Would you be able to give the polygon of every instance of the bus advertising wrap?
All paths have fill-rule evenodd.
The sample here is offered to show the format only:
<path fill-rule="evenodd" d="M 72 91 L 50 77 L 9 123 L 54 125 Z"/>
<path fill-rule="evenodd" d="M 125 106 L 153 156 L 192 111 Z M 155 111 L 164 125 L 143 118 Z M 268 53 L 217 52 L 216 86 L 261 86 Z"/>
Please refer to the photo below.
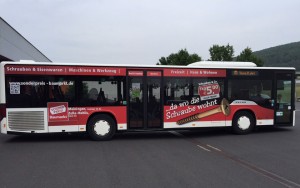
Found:
<path fill-rule="evenodd" d="M 115 76 L 113 75 L 120 76 L 125 76 L 126 74 L 126 69 L 124 68 L 105 67 L 87 66 L 57 66 L 29 65 L 6 65 L 5 68 L 5 74 L 20 74 L 41 75 L 100 75 Z"/>
<path fill-rule="evenodd" d="M 267 125 L 294 126 L 295 100 L 295 70 L 291 68 L 282 69 L 213 66 L 209 67 L 173 66 L 137 66 L 89 64 L 90 65 L 52 63 L 4 62 L 1 66 L 0 80 L 3 87 L 1 95 L 2 114 L 2 122 L 1 127 L 2 133 L 15 133 L 22 132 L 26 133 L 67 132 L 87 132 L 93 140 L 109 140 L 118 131 L 158 130 L 183 128 L 218 127 L 232 126 L 233 131 L 238 134 L 249 134 L 256 126 Z"/>
<path fill-rule="evenodd" d="M 49 122 L 62 121 L 67 121 L 69 120 L 68 107 L 68 103 L 66 102 L 48 102 L 47 108 L 48 110 L 48 120 Z"/>

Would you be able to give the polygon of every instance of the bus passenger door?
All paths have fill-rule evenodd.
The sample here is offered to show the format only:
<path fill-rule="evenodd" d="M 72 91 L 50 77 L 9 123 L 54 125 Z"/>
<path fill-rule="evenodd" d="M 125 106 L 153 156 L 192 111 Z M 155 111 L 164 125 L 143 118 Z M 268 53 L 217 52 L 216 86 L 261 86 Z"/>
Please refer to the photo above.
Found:
<path fill-rule="evenodd" d="M 147 71 L 146 80 L 147 85 L 146 90 L 147 100 L 146 98 L 147 104 L 146 106 L 147 110 L 147 118 L 146 116 L 147 122 L 147 128 L 161 128 L 162 126 L 163 113 L 162 111 L 163 107 L 162 100 L 162 72 L 160 71 Z"/>
<path fill-rule="evenodd" d="M 128 87 L 127 92 L 128 99 L 127 110 L 128 128 L 131 129 L 162 128 L 162 119 L 163 115 L 162 110 L 161 90 L 162 80 L 161 75 L 162 77 L 162 71 L 154 71 L 132 70 L 127 70 Z"/>
<path fill-rule="evenodd" d="M 294 88 L 295 81 L 294 77 L 292 73 L 276 73 L 275 88 L 276 88 L 275 97 L 276 95 L 275 104 L 275 124 L 277 124 L 284 125 L 282 124 L 291 125 L 293 122 L 293 111 L 295 108 L 294 103 L 295 98 L 294 93 L 295 93 Z"/>

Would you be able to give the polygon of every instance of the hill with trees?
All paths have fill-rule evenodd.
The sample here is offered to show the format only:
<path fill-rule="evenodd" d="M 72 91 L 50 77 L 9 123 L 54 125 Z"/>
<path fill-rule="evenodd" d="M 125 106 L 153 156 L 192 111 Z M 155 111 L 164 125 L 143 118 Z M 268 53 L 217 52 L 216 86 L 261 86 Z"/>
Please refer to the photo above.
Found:
<path fill-rule="evenodd" d="M 182 49 L 177 52 L 178 53 L 173 53 L 171 54 L 167 57 L 161 57 L 158 62 L 157 65 L 186 65 L 199 61 L 201 61 L 201 57 L 197 54 L 190 54 L 186 49 Z"/>
<path fill-rule="evenodd" d="M 248 47 L 243 50 L 238 56 L 234 57 L 234 47 L 228 44 L 226 45 L 218 45 L 216 44 L 209 48 L 211 58 L 207 61 L 248 61 L 256 63 L 258 66 L 275 67 L 295 67 L 300 72 L 300 42 L 296 42 L 287 44 L 273 47 L 254 52 Z M 181 49 L 176 53 L 172 53 L 166 57 L 161 57 L 156 65 L 187 65 L 197 61 L 201 61 L 201 56 L 197 54 L 191 54 L 185 49 Z"/>
<path fill-rule="evenodd" d="M 252 62 L 256 64 L 258 66 L 263 66 L 264 62 L 259 58 L 252 52 L 251 48 L 248 47 L 243 50 L 235 59 L 234 54 L 234 47 L 228 44 L 225 46 L 226 45 L 222 45 L 214 44 L 213 46 L 209 48 L 210 58 L 208 61 L 231 61 Z M 165 57 L 161 57 L 158 62 L 157 65 L 186 65 L 199 61 L 201 61 L 202 57 L 195 53 L 194 54 L 190 54 L 187 50 L 188 49 L 182 49 L 175 53 L 171 53 L 169 56 Z"/>
<path fill-rule="evenodd" d="M 268 66 L 281 67 L 295 67 L 299 72 L 300 70 L 300 42 L 293 42 L 295 43 L 291 43 L 283 45 L 273 47 L 254 52 L 253 52 L 255 55 L 263 60 L 265 66 L 270 67 Z"/>

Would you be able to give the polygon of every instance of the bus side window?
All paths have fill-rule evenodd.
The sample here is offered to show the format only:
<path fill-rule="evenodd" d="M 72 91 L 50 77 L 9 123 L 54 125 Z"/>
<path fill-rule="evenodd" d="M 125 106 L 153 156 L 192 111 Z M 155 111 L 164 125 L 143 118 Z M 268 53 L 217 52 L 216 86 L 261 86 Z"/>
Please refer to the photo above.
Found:
<path fill-rule="evenodd" d="M 238 99 L 238 94 L 236 93 L 232 93 L 230 99 L 228 100 L 233 101 Z"/>
<path fill-rule="evenodd" d="M 247 89 L 240 89 L 239 96 L 240 94 L 240 99 L 245 100 L 249 100 L 249 90 Z"/>
<path fill-rule="evenodd" d="M 102 89 L 101 87 L 97 98 L 97 103 L 100 104 L 105 104 L 106 102 L 105 94 L 103 90 Z"/>
<path fill-rule="evenodd" d="M 91 106 L 93 106 L 97 105 L 97 101 L 98 91 L 96 88 L 93 88 L 89 90 L 88 95 L 88 100 Z"/>
<path fill-rule="evenodd" d="M 100 106 L 119 105 L 126 105 L 126 100 L 125 102 L 126 96 L 123 95 L 126 94 L 125 88 L 125 77 L 110 77 L 103 76 L 99 77 L 84 77 L 84 78 L 81 82 L 80 81 L 78 86 L 79 88 L 79 95 L 78 99 L 79 99 L 80 106 L 97 106 L 102 105 Z"/>

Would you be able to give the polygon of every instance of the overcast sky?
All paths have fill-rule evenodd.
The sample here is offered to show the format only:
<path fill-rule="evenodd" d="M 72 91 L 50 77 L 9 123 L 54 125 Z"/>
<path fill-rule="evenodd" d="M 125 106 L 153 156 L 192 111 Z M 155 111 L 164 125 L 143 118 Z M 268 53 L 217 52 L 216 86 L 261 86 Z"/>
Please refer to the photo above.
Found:
<path fill-rule="evenodd" d="M 214 0 L 208 1 L 198 0 L 83 0 L 0 0 L 0 16 L 49 58 L 53 61 L 64 62 L 81 62 L 113 64 L 156 64 L 159 58 L 177 52 L 185 47 L 190 53 L 196 53 L 205 60 L 209 58 L 209 48 L 215 44 L 224 45 L 229 44 L 233 46 L 237 56 L 245 47 L 250 47 L 254 51 L 292 42 L 300 41 L 300 0 Z"/>

